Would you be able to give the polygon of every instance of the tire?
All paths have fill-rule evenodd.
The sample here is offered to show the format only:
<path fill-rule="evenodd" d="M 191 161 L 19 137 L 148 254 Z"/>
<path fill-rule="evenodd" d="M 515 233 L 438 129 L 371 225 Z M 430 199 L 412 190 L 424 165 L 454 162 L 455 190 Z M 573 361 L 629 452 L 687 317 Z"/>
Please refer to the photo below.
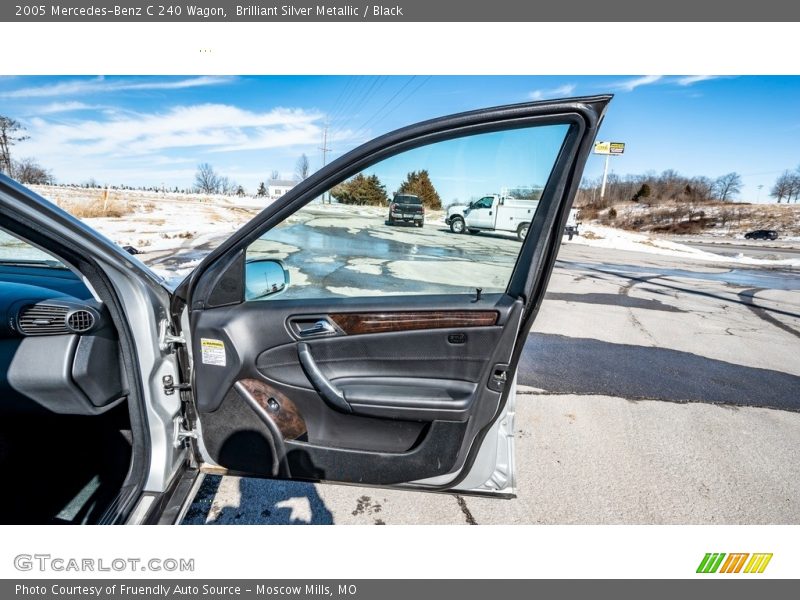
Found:
<path fill-rule="evenodd" d="M 450 228 L 451 232 L 458 234 L 463 234 L 465 231 L 465 227 L 464 220 L 460 217 L 456 217 L 451 220 L 450 224 Z"/>
<path fill-rule="evenodd" d="M 387 225 L 392 226 L 396 223 L 392 217 L 389 217 L 386 222 Z"/>
<path fill-rule="evenodd" d="M 418 223 L 415 224 L 420 228 L 422 228 L 424 224 L 424 221 L 421 221 Z"/>
<path fill-rule="evenodd" d="M 479 232 L 479 230 L 477 229 L 472 228 L 468 229 L 469 234 L 474 235 L 478 234 Z"/>
<path fill-rule="evenodd" d="M 529 227 L 529 223 L 521 223 L 517 230 L 517 236 L 520 241 L 524 241 L 527 235 Z"/>

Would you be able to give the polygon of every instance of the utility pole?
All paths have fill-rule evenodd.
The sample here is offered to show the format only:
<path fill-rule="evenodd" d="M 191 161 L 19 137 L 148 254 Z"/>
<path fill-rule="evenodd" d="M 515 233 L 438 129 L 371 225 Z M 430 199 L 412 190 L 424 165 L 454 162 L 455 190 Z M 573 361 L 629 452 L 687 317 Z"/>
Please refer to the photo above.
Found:
<path fill-rule="evenodd" d="M 609 164 L 610 154 L 606 154 L 601 188 L 600 195 L 600 200 L 604 199 L 607 180 L 608 170 Z"/>
<path fill-rule="evenodd" d="M 322 146 L 318 149 L 322 151 L 322 155 L 323 169 L 327 163 L 327 153 L 332 150 L 327 146 L 327 140 L 329 124 L 330 123 L 326 122 L 324 128 L 323 133 L 323 137 Z M 330 205 L 330 195 L 327 191 L 323 193 L 322 202 L 324 205 L 325 201 L 325 194 L 328 193 L 328 202 Z"/>

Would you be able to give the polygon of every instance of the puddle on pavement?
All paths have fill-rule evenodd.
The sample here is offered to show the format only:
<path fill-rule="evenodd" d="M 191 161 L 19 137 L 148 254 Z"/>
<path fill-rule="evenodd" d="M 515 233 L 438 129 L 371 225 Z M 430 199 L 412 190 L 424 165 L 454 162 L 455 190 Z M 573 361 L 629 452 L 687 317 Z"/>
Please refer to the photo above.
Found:
<path fill-rule="evenodd" d="M 470 253 L 456 247 L 420 245 L 370 235 L 369 230 L 362 230 L 355 234 L 350 233 L 347 228 L 328 227 L 322 228 L 298 224 L 271 230 L 263 239 L 276 241 L 299 247 L 302 253 L 312 253 L 317 256 L 333 256 L 345 259 L 364 257 L 379 257 L 388 261 L 397 260 L 411 260 L 428 257 L 469 259 Z"/>
<path fill-rule="evenodd" d="M 468 260 L 469 254 L 458 248 L 424 246 L 372 236 L 366 229 L 354 234 L 345 228 L 329 227 L 321 228 L 299 224 L 288 226 L 274 229 L 261 239 L 288 244 L 299 249 L 285 259 L 287 266 L 298 268 L 313 281 L 316 285 L 291 288 L 281 296 L 285 298 L 298 297 L 308 298 L 331 296 L 327 286 L 368 290 L 378 289 L 383 294 L 442 294 L 465 293 L 473 289 L 469 287 L 395 278 L 385 266 L 392 261 L 410 261 L 437 258 Z M 380 276 L 346 268 L 352 260 L 366 257 L 381 257 Z M 379 286 L 375 284 L 375 277 L 380 277 L 381 282 Z"/>

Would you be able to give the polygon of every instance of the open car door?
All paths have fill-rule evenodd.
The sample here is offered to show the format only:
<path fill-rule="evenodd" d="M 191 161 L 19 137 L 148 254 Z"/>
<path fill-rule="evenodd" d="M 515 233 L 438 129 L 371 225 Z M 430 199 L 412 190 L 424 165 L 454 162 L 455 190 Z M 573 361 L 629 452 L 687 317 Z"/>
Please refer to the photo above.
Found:
<path fill-rule="evenodd" d="M 192 390 L 184 427 L 194 431 L 196 450 L 205 472 L 508 496 L 513 495 L 513 402 L 517 362 L 545 292 L 577 186 L 610 95 L 500 107 L 459 114 L 414 125 L 383 136 L 353 150 L 299 184 L 208 256 L 178 289 L 173 313 L 186 341 L 185 377 Z M 455 235 L 443 223 L 446 205 L 480 199 L 489 193 L 531 200 L 530 216 L 521 216 L 518 228 L 528 228 L 522 244 L 513 231 Z M 394 192 L 418 195 L 424 204 L 424 221 L 405 219 L 391 199 Z"/>

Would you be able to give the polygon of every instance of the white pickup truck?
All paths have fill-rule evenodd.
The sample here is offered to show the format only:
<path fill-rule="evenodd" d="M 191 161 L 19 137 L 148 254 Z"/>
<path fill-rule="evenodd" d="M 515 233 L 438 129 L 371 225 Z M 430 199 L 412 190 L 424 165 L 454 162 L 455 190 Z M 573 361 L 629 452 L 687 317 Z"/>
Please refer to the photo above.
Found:
<path fill-rule="evenodd" d="M 529 226 L 538 206 L 538 200 L 524 200 L 502 195 L 495 194 L 486 196 L 467 205 L 454 205 L 449 207 L 445 221 L 452 232 L 460 234 L 466 232 L 476 234 L 482 231 L 504 231 L 516 233 L 519 240 L 524 240 L 527 234 Z M 569 240 L 578 233 L 578 224 L 576 218 L 577 210 L 572 208 L 564 232 L 569 235 Z"/>

